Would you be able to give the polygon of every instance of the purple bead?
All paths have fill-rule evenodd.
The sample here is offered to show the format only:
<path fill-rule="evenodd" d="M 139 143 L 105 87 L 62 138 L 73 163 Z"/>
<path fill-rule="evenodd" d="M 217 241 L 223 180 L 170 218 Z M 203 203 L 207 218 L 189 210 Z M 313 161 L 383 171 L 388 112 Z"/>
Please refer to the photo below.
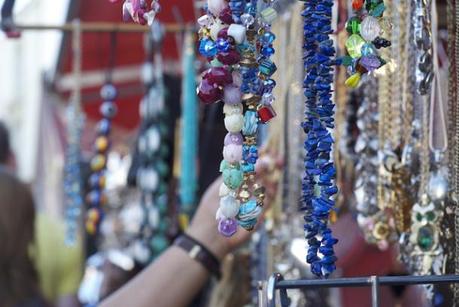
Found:
<path fill-rule="evenodd" d="M 230 8 L 228 6 L 221 11 L 219 15 L 219 19 L 224 22 L 224 23 L 229 25 L 233 23 L 234 23 L 233 17 L 232 16 L 232 12 Z"/>
<path fill-rule="evenodd" d="M 237 86 L 233 84 L 232 85 L 228 85 L 224 87 L 224 103 L 232 105 L 236 104 L 241 103 L 242 99 L 242 94 L 240 89 L 241 88 Z"/>
<path fill-rule="evenodd" d="M 379 68 L 381 66 L 381 62 L 377 56 L 364 56 L 359 60 L 359 64 L 366 68 L 368 71 L 372 71 Z"/>
<path fill-rule="evenodd" d="M 231 49 L 226 52 L 220 53 L 217 55 L 217 59 L 222 63 L 226 65 L 234 65 L 238 63 L 241 59 L 240 53 L 233 49 Z"/>
<path fill-rule="evenodd" d="M 198 97 L 200 98 L 203 103 L 208 104 L 214 103 L 222 99 L 223 97 L 223 90 L 219 87 L 211 85 L 207 79 L 203 79 L 200 84 L 198 88 Z"/>
<path fill-rule="evenodd" d="M 225 135 L 224 144 L 225 146 L 230 144 L 241 145 L 243 144 L 243 138 L 242 134 L 238 133 L 227 133 L 226 137 Z"/>
<path fill-rule="evenodd" d="M 210 84 L 215 84 L 221 86 L 228 85 L 226 84 L 230 84 L 234 81 L 233 80 L 231 72 L 227 69 L 223 67 L 212 67 L 204 74 L 203 79 L 204 80 L 208 80 L 206 81 Z"/>
<path fill-rule="evenodd" d="M 236 233 L 238 225 L 236 220 L 234 219 L 220 219 L 219 222 L 218 226 L 218 230 L 222 235 L 226 237 L 230 237 Z"/>

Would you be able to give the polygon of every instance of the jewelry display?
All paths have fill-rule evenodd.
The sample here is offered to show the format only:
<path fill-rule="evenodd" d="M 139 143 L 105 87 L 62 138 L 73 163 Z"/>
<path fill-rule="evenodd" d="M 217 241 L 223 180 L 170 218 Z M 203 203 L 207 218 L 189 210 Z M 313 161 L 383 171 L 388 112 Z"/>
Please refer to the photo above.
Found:
<path fill-rule="evenodd" d="M 361 79 L 364 74 L 370 73 L 386 64 L 387 60 L 378 55 L 377 49 L 389 47 L 392 42 L 380 36 L 383 28 L 380 24 L 384 21 L 383 16 L 386 7 L 383 0 L 371 1 L 360 1 L 352 1 L 352 7 L 356 14 L 348 20 L 346 25 L 346 29 L 350 36 L 348 38 L 345 44 L 348 56 L 342 58 L 342 62 L 348 69 L 350 76 L 346 81 L 346 85 L 350 87 L 357 87 Z"/>
<path fill-rule="evenodd" d="M 168 193 L 167 177 L 169 173 L 169 167 L 166 160 L 169 153 L 169 149 L 165 141 L 169 136 L 166 123 L 167 113 L 166 115 L 161 48 L 163 35 L 160 23 L 154 23 L 147 42 L 147 60 L 142 67 L 142 79 L 145 86 L 146 92 L 140 104 L 141 127 L 137 142 L 138 162 L 136 181 L 141 193 L 141 204 L 144 215 L 135 249 L 137 260 L 145 265 L 164 251 L 170 244 L 167 231 L 170 226 L 170 222 L 167 216 L 168 210 Z"/>
<path fill-rule="evenodd" d="M 86 228 L 89 235 L 94 235 L 98 232 L 100 224 L 103 218 L 103 207 L 107 202 L 107 197 L 105 193 L 105 184 L 106 180 L 105 173 L 106 169 L 110 142 L 109 137 L 111 129 L 111 123 L 113 118 L 117 112 L 115 101 L 117 95 L 117 91 L 113 84 L 107 83 L 100 89 L 100 95 L 103 100 L 100 109 L 102 117 L 97 126 L 97 135 L 94 147 L 96 153 L 91 160 L 90 165 L 92 173 L 89 178 L 90 191 L 86 196 L 86 202 L 90 207 L 87 213 Z"/>
<path fill-rule="evenodd" d="M 329 215 L 334 205 L 334 195 L 339 191 L 334 182 L 336 172 L 331 153 L 333 141 L 331 131 L 334 127 L 334 106 L 331 95 L 333 79 L 333 70 L 335 49 L 329 35 L 333 32 L 331 24 L 333 1 L 329 0 L 321 0 L 312 2 L 305 2 L 302 14 L 304 18 L 304 67 L 306 75 L 303 84 L 306 101 L 306 116 L 302 126 L 307 136 L 304 145 L 306 150 L 305 165 L 305 170 L 302 187 L 303 191 L 301 208 L 304 212 L 305 223 L 304 228 L 308 246 L 307 261 L 311 266 L 311 272 L 318 277 L 328 277 L 336 268 L 335 264 L 336 260 L 333 247 L 337 242 L 328 226 Z"/>
<path fill-rule="evenodd" d="M 144 0 L 125 0 L 123 4 L 122 12 L 124 21 L 129 21 L 131 20 L 142 25 L 146 25 L 151 26 L 153 23 L 157 14 L 161 11 L 161 7 L 158 0 L 152 0 L 151 2 Z"/>
<path fill-rule="evenodd" d="M 64 178 L 63 187 L 64 185 L 64 194 L 66 213 L 65 211 L 66 225 L 66 243 L 73 246 L 77 240 L 79 224 L 79 219 L 81 215 L 82 207 L 84 203 L 82 195 L 81 168 L 81 150 L 80 145 L 82 133 L 84 125 L 84 116 L 81 112 L 80 107 L 74 103 L 70 103 L 67 109 L 67 136 L 68 142 L 65 155 Z"/>
<path fill-rule="evenodd" d="M 220 191 L 221 202 L 217 215 L 219 232 L 225 236 L 232 236 L 237 230 L 238 224 L 247 230 L 252 230 L 262 210 L 261 208 L 264 197 L 264 189 L 255 183 L 255 166 L 258 156 L 256 137 L 259 121 L 266 122 L 276 115 L 270 105 L 274 99 L 270 94 L 276 83 L 270 77 L 276 70 L 275 64 L 269 60 L 269 56 L 275 52 L 271 45 L 275 37 L 269 30 L 269 25 L 278 14 L 270 5 L 258 13 L 256 1 L 232 0 L 228 2 L 221 0 L 208 0 L 208 13 L 197 20 L 201 26 L 199 50 L 202 55 L 207 57 L 212 67 L 205 73 L 198 89 L 198 96 L 204 104 L 208 104 L 223 100 L 225 104 L 223 110 L 225 117 L 225 127 L 228 131 L 223 152 L 224 159 L 220 167 L 223 179 Z M 266 94 L 264 105 L 260 105 L 260 100 Z M 252 195 L 249 191 L 251 185 L 253 189 Z M 244 107 L 242 103 L 247 107 L 244 115 Z"/>

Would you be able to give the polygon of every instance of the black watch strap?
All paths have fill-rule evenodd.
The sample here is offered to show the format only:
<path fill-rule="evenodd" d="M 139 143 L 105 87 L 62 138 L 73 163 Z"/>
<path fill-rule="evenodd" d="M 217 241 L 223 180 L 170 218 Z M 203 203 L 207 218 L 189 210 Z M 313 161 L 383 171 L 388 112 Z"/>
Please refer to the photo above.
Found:
<path fill-rule="evenodd" d="M 220 262 L 215 255 L 211 252 L 201 243 L 195 239 L 186 234 L 182 234 L 174 241 L 174 245 L 179 247 L 186 251 L 189 256 L 193 259 L 197 261 L 212 274 L 216 276 L 219 280 L 221 276 L 220 267 Z"/>

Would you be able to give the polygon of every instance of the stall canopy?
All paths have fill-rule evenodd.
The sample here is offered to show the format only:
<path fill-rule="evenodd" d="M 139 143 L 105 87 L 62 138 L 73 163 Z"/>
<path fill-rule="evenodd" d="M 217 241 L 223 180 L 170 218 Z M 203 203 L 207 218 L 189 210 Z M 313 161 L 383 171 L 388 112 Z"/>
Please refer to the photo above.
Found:
<path fill-rule="evenodd" d="M 110 54 L 114 52 L 115 57 L 114 82 L 119 91 L 118 107 L 119 111 L 114 124 L 129 130 L 134 129 L 139 124 L 138 106 L 143 90 L 140 78 L 140 66 L 145 61 L 144 42 L 144 33 L 120 33 L 112 34 L 108 32 L 82 34 L 82 45 L 83 93 L 82 100 L 85 112 L 92 121 L 100 118 L 98 110 L 100 103 L 99 90 L 104 81 L 106 73 L 110 67 Z M 112 4 L 109 0 L 83 0 L 79 1 L 73 0 L 70 6 L 68 17 L 69 22 L 77 18 L 82 22 L 101 22 L 122 23 L 122 0 Z M 190 0 L 169 0 L 161 2 L 162 9 L 158 17 L 161 22 L 167 24 L 188 24 L 194 22 L 196 13 L 194 1 Z M 71 34 L 67 33 L 64 37 L 58 62 L 55 83 L 57 91 L 67 97 L 70 91 L 72 82 L 72 67 Z M 183 36 L 179 33 L 167 33 L 162 47 L 166 73 L 180 74 L 180 64 L 179 55 Z M 113 50 L 113 36 L 115 36 L 116 48 Z"/>

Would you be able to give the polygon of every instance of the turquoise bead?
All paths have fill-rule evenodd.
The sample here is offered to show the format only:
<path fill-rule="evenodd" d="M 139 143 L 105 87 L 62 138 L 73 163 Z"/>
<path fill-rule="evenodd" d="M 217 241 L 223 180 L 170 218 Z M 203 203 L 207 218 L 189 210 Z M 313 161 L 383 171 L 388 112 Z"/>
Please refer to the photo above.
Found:
<path fill-rule="evenodd" d="M 244 135 L 249 136 L 255 135 L 257 131 L 258 125 L 258 121 L 257 114 L 255 111 L 249 110 L 245 112 L 244 119 L 244 125 L 242 131 Z"/>
<path fill-rule="evenodd" d="M 366 56 L 375 55 L 377 54 L 377 52 L 373 44 L 369 43 L 364 43 L 366 44 L 362 45 L 361 52 L 362 56 Z"/>
<path fill-rule="evenodd" d="M 224 170 L 222 175 L 224 184 L 229 188 L 233 190 L 235 190 L 240 187 L 243 181 L 243 174 L 242 170 L 237 169 L 233 168 L 235 169 L 228 169 Z"/>
<path fill-rule="evenodd" d="M 259 71 L 263 74 L 269 77 L 273 75 L 277 70 L 275 63 L 268 59 L 264 59 L 259 62 Z"/>

